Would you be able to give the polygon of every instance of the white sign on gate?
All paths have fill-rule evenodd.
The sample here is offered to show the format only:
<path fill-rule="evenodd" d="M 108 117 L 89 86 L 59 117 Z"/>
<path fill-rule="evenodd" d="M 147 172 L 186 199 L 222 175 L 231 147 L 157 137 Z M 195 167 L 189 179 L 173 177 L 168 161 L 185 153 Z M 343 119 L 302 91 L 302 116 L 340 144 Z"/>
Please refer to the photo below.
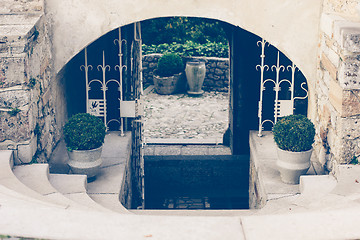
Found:
<path fill-rule="evenodd" d="M 104 116 L 104 101 L 101 99 L 89 99 L 88 102 L 88 108 L 87 112 L 92 115 L 99 117 Z"/>

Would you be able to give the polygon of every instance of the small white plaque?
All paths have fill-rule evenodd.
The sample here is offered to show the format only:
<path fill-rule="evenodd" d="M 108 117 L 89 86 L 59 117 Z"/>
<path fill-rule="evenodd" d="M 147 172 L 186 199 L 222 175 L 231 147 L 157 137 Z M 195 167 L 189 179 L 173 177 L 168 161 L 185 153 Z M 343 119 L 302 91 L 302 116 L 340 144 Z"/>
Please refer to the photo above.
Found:
<path fill-rule="evenodd" d="M 92 115 L 97 116 L 99 117 L 104 116 L 104 101 L 99 99 L 89 99 L 88 103 L 88 107 L 87 112 Z"/>

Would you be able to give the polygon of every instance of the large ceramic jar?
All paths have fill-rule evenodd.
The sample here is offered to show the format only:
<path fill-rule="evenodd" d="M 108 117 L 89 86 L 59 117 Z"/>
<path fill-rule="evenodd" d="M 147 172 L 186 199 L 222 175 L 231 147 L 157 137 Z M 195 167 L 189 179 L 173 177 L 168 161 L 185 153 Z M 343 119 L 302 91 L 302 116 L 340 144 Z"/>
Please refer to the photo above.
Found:
<path fill-rule="evenodd" d="M 205 78 L 206 70 L 205 62 L 199 61 L 190 61 L 186 63 L 186 67 L 185 69 L 188 86 L 189 87 L 188 91 L 187 91 L 189 95 L 201 95 L 203 92 L 202 88 L 203 84 Z"/>

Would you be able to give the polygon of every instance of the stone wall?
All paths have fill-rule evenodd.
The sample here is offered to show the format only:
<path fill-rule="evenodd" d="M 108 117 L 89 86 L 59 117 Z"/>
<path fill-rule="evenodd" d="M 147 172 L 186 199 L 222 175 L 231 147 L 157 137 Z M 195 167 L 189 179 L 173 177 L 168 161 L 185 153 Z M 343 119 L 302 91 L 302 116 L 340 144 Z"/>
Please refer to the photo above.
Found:
<path fill-rule="evenodd" d="M 57 110 L 55 106 L 57 98 L 54 89 L 56 82 L 53 75 L 51 35 L 51 23 L 43 16 L 43 1 L 4 1 L 0 8 L 0 21 L 3 25 L 0 28 L 0 143 L 0 149 L 15 149 L 15 163 L 27 163 L 31 161 L 45 161 L 52 152 L 55 143 L 59 140 L 60 130 L 56 123 L 55 115 Z"/>
<path fill-rule="evenodd" d="M 357 13 L 355 6 L 355 1 L 335 1 L 329 0 L 325 1 L 324 10 L 331 13 L 323 13 L 321 18 L 320 43 L 318 62 L 318 79 L 315 90 L 317 99 L 317 111 L 315 123 L 317 129 L 316 144 L 316 153 L 318 153 L 319 161 L 326 166 L 329 171 L 333 169 L 334 164 L 341 164 L 350 162 L 354 156 L 360 156 L 360 45 L 360 21 L 351 19 L 359 19 Z M 350 14 L 348 20 L 339 15 Z"/>
<path fill-rule="evenodd" d="M 226 92 L 229 90 L 229 60 L 225 58 L 205 57 L 194 57 L 192 58 L 188 58 L 184 61 L 187 61 L 193 59 L 200 59 L 205 61 L 206 65 L 206 74 L 203 86 L 203 90 L 209 91 L 213 91 Z M 153 73 L 157 66 L 157 63 L 162 54 L 151 54 L 143 56 L 143 80 L 144 84 L 153 84 Z"/>

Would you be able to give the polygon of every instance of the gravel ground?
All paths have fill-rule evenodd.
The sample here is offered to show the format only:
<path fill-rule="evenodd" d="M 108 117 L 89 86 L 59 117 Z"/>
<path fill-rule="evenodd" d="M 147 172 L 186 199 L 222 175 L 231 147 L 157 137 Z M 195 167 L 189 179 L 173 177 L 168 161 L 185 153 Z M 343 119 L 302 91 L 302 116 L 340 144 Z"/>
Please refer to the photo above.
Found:
<path fill-rule="evenodd" d="M 222 138 L 223 134 L 228 126 L 228 119 L 229 97 L 229 93 L 210 92 L 206 92 L 200 97 L 191 97 L 186 94 L 164 95 L 157 94 L 154 89 L 144 96 L 144 132 L 145 138 L 193 139 Z"/>

